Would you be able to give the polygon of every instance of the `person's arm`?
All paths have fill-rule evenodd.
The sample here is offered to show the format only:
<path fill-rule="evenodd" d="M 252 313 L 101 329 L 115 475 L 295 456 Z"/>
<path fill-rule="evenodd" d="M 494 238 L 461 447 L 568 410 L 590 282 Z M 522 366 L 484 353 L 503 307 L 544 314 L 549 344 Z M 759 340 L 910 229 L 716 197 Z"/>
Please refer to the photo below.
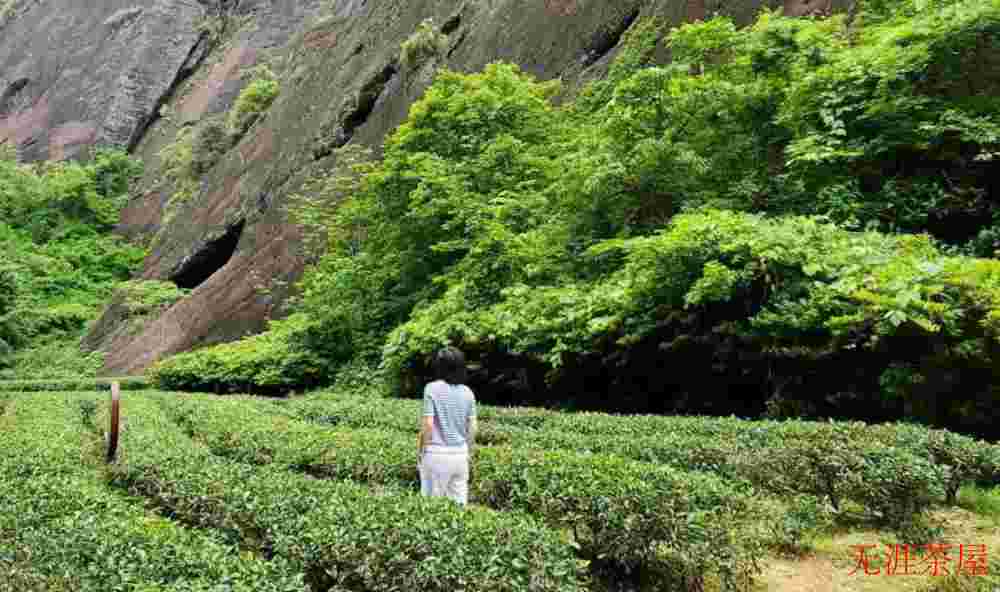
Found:
<path fill-rule="evenodd" d="M 470 458 L 474 452 L 475 446 L 475 439 L 478 426 L 476 404 L 474 394 L 470 404 L 469 413 L 467 419 L 467 444 Z"/>
<path fill-rule="evenodd" d="M 467 431 L 468 429 L 467 441 L 468 449 L 470 456 L 473 455 L 475 448 L 475 438 L 478 425 L 476 416 L 475 415 L 468 417 L 467 424 Z"/>
<path fill-rule="evenodd" d="M 433 403 L 429 394 L 425 392 L 424 398 L 423 409 L 418 436 L 417 454 L 418 464 L 422 458 L 424 448 L 431 442 L 433 430 Z"/>
<path fill-rule="evenodd" d="M 418 448 L 417 452 L 419 461 L 422 457 L 425 447 L 431 442 L 433 426 L 433 416 L 422 416 L 421 428 L 418 437 Z"/>

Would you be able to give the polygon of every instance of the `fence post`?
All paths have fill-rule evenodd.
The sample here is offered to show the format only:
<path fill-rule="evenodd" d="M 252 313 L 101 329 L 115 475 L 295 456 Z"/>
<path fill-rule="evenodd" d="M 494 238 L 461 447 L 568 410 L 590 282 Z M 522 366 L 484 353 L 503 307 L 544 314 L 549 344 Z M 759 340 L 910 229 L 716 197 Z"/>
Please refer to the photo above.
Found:
<path fill-rule="evenodd" d="M 111 406 L 108 447 L 107 456 L 107 463 L 115 461 L 119 438 L 120 412 L 120 386 L 118 381 L 111 382 Z"/>

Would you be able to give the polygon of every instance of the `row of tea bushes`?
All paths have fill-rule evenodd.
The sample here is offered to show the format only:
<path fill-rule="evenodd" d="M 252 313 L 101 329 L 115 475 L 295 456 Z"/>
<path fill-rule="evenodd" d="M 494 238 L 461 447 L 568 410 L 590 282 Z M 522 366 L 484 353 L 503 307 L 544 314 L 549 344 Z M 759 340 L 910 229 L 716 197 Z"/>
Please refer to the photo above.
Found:
<path fill-rule="evenodd" d="M 538 430 L 542 433 L 563 432 L 618 441 L 636 441 L 653 434 L 649 448 L 655 448 L 655 440 L 666 434 L 675 434 L 686 441 L 727 442 L 734 450 L 764 459 L 773 459 L 779 468 L 791 461 L 800 464 L 808 461 L 817 470 L 829 474 L 837 469 L 822 466 L 826 455 L 831 462 L 853 466 L 864 463 L 872 455 L 884 457 L 880 450 L 890 449 L 917 458 L 900 458 L 895 461 L 925 472 L 929 463 L 940 481 L 941 498 L 951 502 L 962 484 L 973 482 L 995 482 L 1000 474 L 1000 446 L 944 430 L 909 424 L 868 425 L 861 422 L 816 422 L 796 420 L 776 421 L 750 421 L 733 418 L 634 416 L 626 420 L 603 414 L 554 414 L 545 418 Z M 669 450 L 659 447 L 663 454 L 670 454 Z"/>
<path fill-rule="evenodd" d="M 945 485 L 946 503 L 955 504 L 958 491 L 966 483 L 975 482 L 989 486 L 1000 485 L 1000 445 L 979 440 L 945 430 L 929 429 L 921 426 L 909 424 L 887 424 L 867 427 L 871 438 L 889 445 L 897 446 L 929 459 L 935 464 L 946 468 L 947 474 Z"/>
<path fill-rule="evenodd" d="M 521 426 L 529 416 L 537 429 L 548 431 L 554 430 L 596 436 L 610 436 L 626 438 L 654 434 L 672 433 L 694 438 L 717 440 L 731 440 L 744 448 L 757 448 L 778 442 L 835 439 L 839 445 L 855 441 L 877 442 L 904 450 L 955 471 L 955 478 L 964 481 L 993 479 L 1000 470 L 1000 446 L 949 431 L 912 424 L 896 423 L 869 425 L 862 422 L 823 422 L 796 420 L 746 420 L 737 418 L 677 417 L 648 415 L 624 417 L 597 413 L 568 414 L 518 409 L 509 411 L 500 410 L 495 417 L 497 421 L 506 425 Z"/>
<path fill-rule="evenodd" d="M 759 549 L 759 540 L 751 531 L 759 522 L 752 489 L 708 474 L 688 472 L 603 454 L 580 453 L 570 450 L 538 450 L 503 447 L 480 447 L 476 456 L 470 494 L 473 500 L 499 510 L 531 512 L 554 527 L 573 531 L 581 555 L 618 574 L 642 573 L 667 588 L 699 580 L 703 574 L 714 572 L 723 579 L 742 582 L 754 569 L 752 557 Z M 219 454 L 250 463 L 277 464 L 330 478 L 417 487 L 415 440 L 400 432 L 372 429 L 332 429 L 276 415 L 249 400 L 196 397 L 160 400 L 183 429 Z"/>
<path fill-rule="evenodd" d="M 269 399 L 270 411 L 320 424 L 349 428 L 370 428 L 402 431 L 416 434 L 419 428 L 420 402 L 406 399 L 374 397 L 353 394 L 349 396 L 335 395 L 329 392 L 321 392 L 315 395 L 288 399 Z M 508 429 L 514 422 L 518 422 L 517 427 L 533 427 L 541 424 L 546 416 L 557 412 L 531 408 L 503 408 L 479 405 L 478 410 L 480 421 L 477 441 L 487 444 L 506 444 L 517 436 Z M 254 398 L 238 397 L 245 401 L 261 401 Z"/>
<path fill-rule="evenodd" d="M 19 380 L 0 380 L 0 392 L 13 393 L 74 392 L 107 391 L 111 389 L 111 381 L 118 381 L 122 391 L 145 390 L 151 388 L 148 380 L 142 377 L 125 377 L 118 379 L 88 378 L 62 378 Z"/>
<path fill-rule="evenodd" d="M 560 535 L 521 513 L 500 514 L 486 509 L 462 510 L 447 500 L 426 498 L 392 487 L 371 488 L 360 484 L 319 480 L 275 466 L 257 466 L 215 456 L 210 448 L 193 441 L 169 416 L 153 396 L 132 397 L 125 412 L 128 423 L 122 437 L 123 458 L 114 470 L 112 482 L 133 494 L 145 496 L 185 523 L 215 529 L 269 556 L 284 558 L 304 573 L 313 589 L 380 591 L 413 590 L 567 591 L 582 589 L 582 572 L 571 547 Z"/>
<path fill-rule="evenodd" d="M 355 428 L 375 428 L 392 429 L 417 433 L 422 404 L 418 400 L 366 395 L 362 390 L 346 391 L 336 390 L 332 391 L 320 391 L 304 396 L 298 396 L 285 399 L 263 399 L 281 413 L 316 423 Z M 562 413 L 541 408 L 519 407 L 498 407 L 479 404 L 477 408 L 480 420 L 480 428 L 487 428 L 491 425 L 504 426 L 516 424 L 520 427 L 540 427 L 547 417 L 563 415 Z M 255 397 L 236 396 L 232 398 L 247 401 L 263 401 Z"/>
<path fill-rule="evenodd" d="M 421 411 L 420 402 L 408 399 L 368 397 L 361 396 L 335 397 L 322 395 L 312 395 L 282 400 L 278 398 L 272 402 L 285 414 L 321 424 L 354 428 L 369 428 L 392 429 L 417 433 Z M 482 414 L 482 405 L 478 411 Z"/>
<path fill-rule="evenodd" d="M 646 462 L 711 472 L 732 480 L 746 480 L 762 489 L 783 497 L 803 494 L 824 497 L 838 510 L 846 499 L 860 505 L 874 516 L 893 526 L 905 525 L 936 500 L 943 498 L 947 474 L 943 468 L 906 450 L 875 442 L 843 438 L 835 424 L 810 426 L 799 438 L 791 436 L 755 446 L 746 446 L 734 440 L 702 438 L 670 433 L 629 437 L 588 435 L 550 430 L 518 430 L 523 446 L 550 449 L 588 450 L 597 453 L 609 453 Z"/>
<path fill-rule="evenodd" d="M 1000 446 L 950 432 L 907 424 L 866 425 L 860 422 L 755 421 L 732 418 L 645 416 L 618 416 L 596 413 L 562 413 L 541 409 L 480 407 L 481 440 L 488 443 L 511 443 L 518 446 L 586 450 L 688 469 L 714 472 L 731 479 L 747 479 L 761 487 L 780 494 L 791 492 L 825 496 L 837 507 L 843 499 L 854 500 L 888 521 L 901 520 L 937 499 L 953 502 L 960 485 L 972 482 L 995 483 L 1000 477 Z M 417 431 L 419 403 L 413 401 L 351 397 L 335 398 L 322 395 L 281 404 L 282 412 L 319 423 Z M 904 495 L 906 503 L 890 499 L 889 495 Z"/>
<path fill-rule="evenodd" d="M 301 577 L 278 561 L 270 562 L 240 554 L 236 548 L 205 532 L 186 529 L 148 512 L 109 489 L 99 480 L 100 465 L 94 461 L 95 435 L 86 429 L 81 418 L 81 404 L 94 402 L 86 397 L 49 393 L 42 397 L 21 397 L 10 400 L 0 421 L 0 486 L 0 538 L 6 542 L 0 550 L 0 566 L 9 589 L 24 592 L 32 590 L 102 591 L 251 592 L 304 592 L 308 590 Z"/>
<path fill-rule="evenodd" d="M 837 509 L 844 500 L 851 500 L 891 526 L 907 526 L 935 501 L 948 497 L 948 492 L 990 470 L 989 446 L 976 446 L 975 440 L 943 431 L 907 426 L 871 426 L 848 422 L 827 423 L 796 421 L 751 421 L 729 418 L 638 416 L 623 417 L 592 413 L 569 414 L 544 410 L 483 407 L 480 411 L 483 439 L 489 442 L 509 442 L 518 447 L 551 450 L 571 450 L 613 455 L 682 469 L 713 472 L 730 480 L 744 479 L 765 490 L 784 496 L 804 494 L 826 498 Z M 283 409 L 308 420 L 337 425 L 367 425 L 416 431 L 419 406 L 412 401 L 352 398 L 293 401 Z M 928 441 L 949 442 L 932 454 Z M 909 438 L 893 438 L 897 432 Z"/>

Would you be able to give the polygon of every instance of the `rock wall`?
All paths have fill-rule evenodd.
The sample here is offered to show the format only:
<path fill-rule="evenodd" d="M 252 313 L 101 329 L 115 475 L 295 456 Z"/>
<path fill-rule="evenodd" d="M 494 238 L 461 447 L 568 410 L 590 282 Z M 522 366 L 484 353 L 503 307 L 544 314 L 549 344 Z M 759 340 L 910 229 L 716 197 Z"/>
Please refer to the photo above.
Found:
<path fill-rule="evenodd" d="M 798 13 L 832 8 L 829 0 L 328 0 L 106 0 L 100 9 L 85 8 L 68 0 L 16 0 L 11 15 L 0 15 L 0 141 L 15 142 L 23 159 L 72 157 L 94 143 L 127 146 L 147 163 L 147 173 L 123 214 L 119 231 L 125 237 L 152 242 L 140 277 L 171 280 L 193 292 L 136 332 L 115 331 L 112 309 L 84 342 L 108 353 L 104 374 L 138 373 L 162 357 L 205 344 L 230 340 L 262 330 L 270 318 L 282 314 L 281 306 L 305 264 L 297 228 L 289 223 L 282 207 L 310 175 L 336 166 L 333 149 L 350 142 L 378 147 L 427 88 L 434 73 L 429 68 L 405 73 L 397 62 L 401 45 L 425 18 L 433 18 L 450 39 L 444 67 L 475 72 L 494 60 L 512 61 L 541 79 L 562 78 L 570 86 L 603 74 L 615 54 L 620 37 L 639 17 L 654 15 L 676 24 L 720 11 L 746 23 L 763 4 Z M 166 220 L 163 212 L 176 188 L 164 183 L 159 153 L 182 128 L 227 111 L 245 83 L 243 72 L 263 62 L 279 74 L 282 92 L 267 114 L 201 178 L 198 190 Z M 215 47 L 210 32 L 222 13 L 233 28 Z"/>
<path fill-rule="evenodd" d="M 31 160 L 77 156 L 83 148 L 94 144 L 133 145 L 139 140 L 152 114 L 182 76 L 197 66 L 201 36 L 197 26 L 207 9 L 194 0 L 106 0 L 96 4 L 66 1 L 16 0 L 0 20 L 0 141 L 16 144 L 20 159 Z"/>

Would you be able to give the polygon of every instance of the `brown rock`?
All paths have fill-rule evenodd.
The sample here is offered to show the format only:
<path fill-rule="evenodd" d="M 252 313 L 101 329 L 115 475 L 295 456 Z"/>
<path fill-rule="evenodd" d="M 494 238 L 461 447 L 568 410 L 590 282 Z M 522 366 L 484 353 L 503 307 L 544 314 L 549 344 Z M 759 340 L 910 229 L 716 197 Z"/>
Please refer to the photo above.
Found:
<path fill-rule="evenodd" d="M 798 17 L 818 15 L 829 15 L 833 7 L 833 0 L 784 0 L 783 13 L 785 16 Z"/>
<path fill-rule="evenodd" d="M 310 49 L 331 49 L 337 46 L 337 35 L 335 32 L 311 31 L 304 36 L 303 44 Z"/>
<path fill-rule="evenodd" d="M 244 240 L 256 248 L 242 250 L 194 291 L 189 297 L 177 303 L 145 327 L 140 337 L 114 348 L 107 356 L 104 372 L 115 374 L 140 373 L 157 359 L 207 343 L 240 337 L 262 329 L 274 308 L 274 300 L 260 293 L 259 289 L 272 286 L 274 280 L 293 273 L 300 263 L 289 247 L 300 238 L 291 227 L 281 224 L 257 224 Z"/>
<path fill-rule="evenodd" d="M 545 5 L 550 14 L 557 16 L 569 16 L 577 13 L 577 0 L 545 0 Z"/>
<path fill-rule="evenodd" d="M 245 45 L 239 45 L 226 52 L 222 61 L 212 66 L 205 80 L 196 85 L 191 93 L 182 99 L 178 107 L 178 111 L 184 121 L 196 121 L 208 112 L 212 103 L 231 90 L 234 85 L 238 88 L 240 84 L 241 69 L 251 66 L 256 62 L 258 50 Z"/>
<path fill-rule="evenodd" d="M 119 223 L 114 231 L 128 238 L 133 238 L 155 232 L 161 221 L 164 202 L 162 193 L 158 191 L 150 191 L 137 199 L 130 201 L 122 211 Z"/>
<path fill-rule="evenodd" d="M 79 149 L 88 146 L 93 143 L 97 133 L 97 127 L 91 122 L 69 122 L 53 129 L 50 135 L 49 150 L 49 160 L 62 160 L 74 156 Z"/>

